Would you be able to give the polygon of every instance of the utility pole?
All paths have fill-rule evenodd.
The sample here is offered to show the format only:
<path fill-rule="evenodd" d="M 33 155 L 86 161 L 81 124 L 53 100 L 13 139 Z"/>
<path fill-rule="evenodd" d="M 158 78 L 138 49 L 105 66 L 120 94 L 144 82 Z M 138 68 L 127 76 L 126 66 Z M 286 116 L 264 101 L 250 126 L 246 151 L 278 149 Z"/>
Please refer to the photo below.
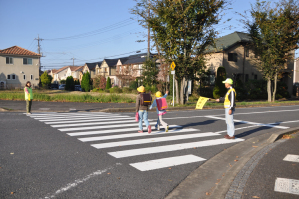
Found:
<path fill-rule="evenodd" d="M 39 34 L 38 37 L 38 38 L 33 39 L 38 41 L 38 52 L 42 57 L 41 52 L 40 41 L 44 40 L 40 38 L 39 39 Z M 39 67 L 41 70 L 41 62 L 39 57 Z"/>
<path fill-rule="evenodd" d="M 77 58 L 72 57 L 74 58 L 70 58 L 73 60 L 73 67 L 74 65 L 74 60 Z"/>

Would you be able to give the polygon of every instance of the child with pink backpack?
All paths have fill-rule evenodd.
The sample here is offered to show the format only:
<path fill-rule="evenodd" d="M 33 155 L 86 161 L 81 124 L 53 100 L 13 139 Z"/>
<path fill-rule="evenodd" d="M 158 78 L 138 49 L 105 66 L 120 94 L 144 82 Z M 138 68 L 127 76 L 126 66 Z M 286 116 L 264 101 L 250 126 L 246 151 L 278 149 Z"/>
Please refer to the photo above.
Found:
<path fill-rule="evenodd" d="M 163 121 L 162 117 L 165 113 L 166 115 L 166 110 L 168 106 L 167 105 L 166 98 L 169 92 L 167 90 L 166 93 L 162 98 L 162 94 L 159 90 L 155 95 L 157 97 L 153 102 L 149 109 L 156 107 L 156 109 L 158 116 L 157 124 L 155 126 L 156 130 L 160 130 L 160 122 L 165 129 L 165 132 L 168 132 L 169 127 L 168 124 Z"/>

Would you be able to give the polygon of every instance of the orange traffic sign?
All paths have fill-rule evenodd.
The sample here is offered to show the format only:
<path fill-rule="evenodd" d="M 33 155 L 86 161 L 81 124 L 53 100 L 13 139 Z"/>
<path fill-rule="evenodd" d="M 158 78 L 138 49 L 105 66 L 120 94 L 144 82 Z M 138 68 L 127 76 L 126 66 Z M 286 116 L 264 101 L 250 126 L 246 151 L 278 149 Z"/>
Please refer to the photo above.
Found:
<path fill-rule="evenodd" d="M 170 66 L 172 69 L 173 70 L 174 70 L 176 66 L 174 62 L 172 62 Z"/>

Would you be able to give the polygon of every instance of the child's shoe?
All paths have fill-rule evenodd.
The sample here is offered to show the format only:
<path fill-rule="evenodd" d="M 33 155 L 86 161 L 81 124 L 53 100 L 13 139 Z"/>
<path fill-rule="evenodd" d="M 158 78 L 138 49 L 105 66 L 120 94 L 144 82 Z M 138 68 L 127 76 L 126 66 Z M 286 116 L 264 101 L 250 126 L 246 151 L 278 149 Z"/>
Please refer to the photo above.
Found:
<path fill-rule="evenodd" d="M 165 130 L 165 132 L 168 132 L 169 128 L 169 126 L 167 126 Z"/>
<path fill-rule="evenodd" d="M 138 133 L 143 133 L 143 130 L 139 130 Z"/>
<path fill-rule="evenodd" d="M 148 128 L 148 132 L 150 135 L 151 131 L 151 126 L 149 124 Z"/>

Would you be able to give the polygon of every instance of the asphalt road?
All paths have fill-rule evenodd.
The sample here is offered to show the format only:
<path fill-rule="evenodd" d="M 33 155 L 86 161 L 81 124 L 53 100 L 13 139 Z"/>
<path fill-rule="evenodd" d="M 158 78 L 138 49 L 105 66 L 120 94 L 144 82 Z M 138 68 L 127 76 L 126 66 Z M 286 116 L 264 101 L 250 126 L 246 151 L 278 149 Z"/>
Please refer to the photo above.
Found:
<path fill-rule="evenodd" d="M 209 110 L 177 111 L 169 112 L 164 116 L 165 120 L 170 126 L 170 133 L 160 132 L 137 134 L 137 125 L 134 121 L 134 113 L 48 113 L 39 113 L 33 114 L 29 117 L 22 113 L 14 113 L 6 112 L 0 113 L 0 198 L 139 198 L 164 198 L 183 180 L 194 170 L 207 160 L 227 148 L 246 139 L 270 132 L 274 132 L 291 127 L 298 126 L 298 116 L 299 106 L 283 106 L 279 107 L 251 108 L 237 109 L 234 115 L 237 140 L 226 140 L 222 137 L 226 132 L 224 110 Z M 150 112 L 149 117 L 154 123 L 157 116 L 154 112 Z"/>

